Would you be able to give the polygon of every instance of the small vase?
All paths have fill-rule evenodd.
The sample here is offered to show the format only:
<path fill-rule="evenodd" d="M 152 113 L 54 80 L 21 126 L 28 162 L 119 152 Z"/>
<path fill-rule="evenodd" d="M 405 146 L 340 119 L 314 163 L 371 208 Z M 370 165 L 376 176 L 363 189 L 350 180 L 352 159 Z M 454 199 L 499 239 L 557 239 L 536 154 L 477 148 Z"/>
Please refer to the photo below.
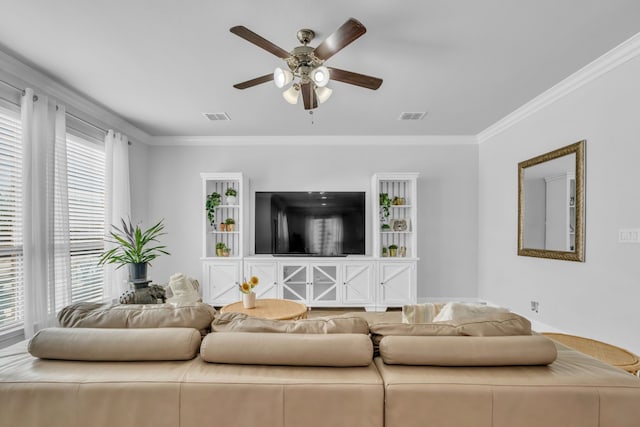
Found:
<path fill-rule="evenodd" d="M 248 309 L 255 308 L 256 302 L 256 294 L 253 292 L 251 292 L 247 294 L 243 293 L 242 298 L 243 306 Z"/>
<path fill-rule="evenodd" d="M 229 205 L 235 205 L 237 200 L 236 197 L 237 196 L 226 196 L 226 204 Z"/>

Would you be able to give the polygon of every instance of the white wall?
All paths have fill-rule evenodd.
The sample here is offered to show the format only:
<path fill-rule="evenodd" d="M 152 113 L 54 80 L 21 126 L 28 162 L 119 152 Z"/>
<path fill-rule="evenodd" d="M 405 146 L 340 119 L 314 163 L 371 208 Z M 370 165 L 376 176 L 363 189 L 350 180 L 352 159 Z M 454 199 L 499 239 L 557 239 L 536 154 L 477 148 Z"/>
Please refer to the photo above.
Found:
<path fill-rule="evenodd" d="M 334 136 L 326 140 L 334 143 L 322 147 L 322 137 L 317 145 L 269 145 L 261 144 L 234 146 L 148 146 L 148 179 L 137 182 L 132 180 L 133 194 L 148 192 L 147 223 L 165 217 L 168 235 L 162 237 L 172 255 L 157 259 L 151 268 L 151 277 L 158 282 L 166 282 L 171 274 L 179 271 L 201 279 L 201 232 L 203 206 L 200 172 L 242 172 L 249 181 L 252 188 L 264 190 L 303 189 L 352 189 L 370 192 L 371 178 L 375 172 L 407 171 L 420 173 L 418 184 L 419 202 L 419 241 L 418 298 L 477 297 L 477 182 L 478 146 L 469 143 L 473 138 L 461 137 L 445 144 L 423 145 L 394 145 L 394 137 L 388 137 L 388 145 L 364 146 L 365 136 L 358 145 L 336 145 Z"/>
<path fill-rule="evenodd" d="M 571 333 L 590 337 L 618 345 L 640 354 L 639 332 L 640 318 L 640 244 L 618 244 L 617 239 L 619 228 L 640 228 L 640 87 L 640 58 L 636 57 L 603 75 L 481 144 L 479 151 L 479 296 L 491 302 L 509 307 L 538 321 Z M 521 161 L 586 138 L 586 261 L 581 263 L 517 256 L 517 164 Z M 529 304 L 532 299 L 540 302 L 539 314 L 531 313 Z"/>

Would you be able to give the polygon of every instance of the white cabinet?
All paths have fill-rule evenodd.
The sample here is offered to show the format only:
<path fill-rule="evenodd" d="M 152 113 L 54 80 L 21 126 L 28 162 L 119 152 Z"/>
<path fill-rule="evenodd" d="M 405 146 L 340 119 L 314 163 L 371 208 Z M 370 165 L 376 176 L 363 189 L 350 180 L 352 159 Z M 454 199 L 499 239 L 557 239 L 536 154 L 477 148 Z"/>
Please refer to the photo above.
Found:
<path fill-rule="evenodd" d="M 380 261 L 378 268 L 378 278 L 377 307 L 400 306 L 406 304 L 415 304 L 417 298 L 415 274 L 416 266 L 416 262 L 388 262 Z"/>
<path fill-rule="evenodd" d="M 417 183 L 418 173 L 378 173 L 373 176 L 372 183 L 372 203 L 373 245 L 374 256 L 409 258 L 417 258 Z"/>
<path fill-rule="evenodd" d="M 256 294 L 256 297 L 261 299 L 268 298 L 280 298 L 280 293 L 278 283 L 278 262 L 245 260 L 244 264 L 245 278 L 248 279 L 253 276 L 259 277 L 259 285 L 253 289 Z"/>
<path fill-rule="evenodd" d="M 244 254 L 245 227 L 244 208 L 244 202 L 247 198 L 242 173 L 201 173 L 203 191 L 201 202 L 203 228 L 203 246 L 202 255 L 203 259 L 218 257 L 241 258 Z M 212 195 L 217 195 L 215 207 L 208 208 L 208 201 L 213 200 Z M 235 200 L 231 200 L 226 194 L 235 192 Z"/>
<path fill-rule="evenodd" d="M 286 262 L 281 262 L 280 273 L 281 271 L 280 282 L 282 290 L 281 297 L 283 298 L 302 302 L 310 306 L 335 306 L 340 303 L 340 296 L 338 291 L 339 275 L 339 264 L 330 262 L 326 263 L 310 262 L 312 263 L 300 262 Z"/>
<path fill-rule="evenodd" d="M 373 176 L 370 192 L 371 206 L 369 210 L 372 241 L 372 252 L 368 256 L 316 258 L 249 256 L 247 248 L 251 228 L 248 224 L 249 186 L 241 173 L 202 173 L 202 255 L 203 273 L 202 282 L 203 300 L 215 306 L 221 306 L 241 300 L 239 284 L 253 276 L 259 277 L 259 284 L 254 290 L 259 298 L 282 298 L 301 302 L 311 307 L 330 307 L 349 306 L 382 309 L 416 303 L 417 232 L 418 228 L 417 173 L 378 173 Z M 216 192 L 220 197 L 215 207 L 207 210 L 207 202 Z M 226 200 L 227 191 L 236 193 L 236 200 Z M 235 223 L 232 230 L 222 226 L 223 221 Z M 227 247 L 228 253 L 216 251 L 217 247 Z M 386 206 L 381 195 L 391 203 Z"/>
<path fill-rule="evenodd" d="M 219 306 L 238 301 L 240 298 L 239 284 L 241 283 L 241 261 L 205 261 L 203 264 L 203 275 L 204 279 L 203 288 L 203 301 L 212 305 Z"/>
<path fill-rule="evenodd" d="M 342 304 L 346 305 L 369 306 L 375 304 L 375 286 L 371 285 L 375 283 L 376 273 L 375 269 L 376 263 L 372 262 L 364 262 L 354 261 L 352 262 L 346 262 L 342 264 Z"/>

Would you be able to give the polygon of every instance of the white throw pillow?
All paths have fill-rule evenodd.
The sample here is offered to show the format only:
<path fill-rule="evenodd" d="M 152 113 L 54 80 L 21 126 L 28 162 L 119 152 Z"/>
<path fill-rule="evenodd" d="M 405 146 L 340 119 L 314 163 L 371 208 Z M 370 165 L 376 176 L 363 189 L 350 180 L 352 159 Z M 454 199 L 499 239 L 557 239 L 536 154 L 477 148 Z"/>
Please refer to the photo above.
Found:
<path fill-rule="evenodd" d="M 171 296 L 166 299 L 167 303 L 186 303 L 201 302 L 202 300 L 199 293 L 199 284 L 197 280 L 188 277 L 181 273 L 176 273 L 170 277 L 170 280 L 167 288 L 171 290 Z"/>
<path fill-rule="evenodd" d="M 510 311 L 507 308 L 490 306 L 472 303 L 465 303 L 451 302 L 444 305 L 444 306 L 438 314 L 433 320 L 433 322 L 442 322 L 455 321 L 461 319 L 477 318 L 489 313 L 506 313 Z"/>

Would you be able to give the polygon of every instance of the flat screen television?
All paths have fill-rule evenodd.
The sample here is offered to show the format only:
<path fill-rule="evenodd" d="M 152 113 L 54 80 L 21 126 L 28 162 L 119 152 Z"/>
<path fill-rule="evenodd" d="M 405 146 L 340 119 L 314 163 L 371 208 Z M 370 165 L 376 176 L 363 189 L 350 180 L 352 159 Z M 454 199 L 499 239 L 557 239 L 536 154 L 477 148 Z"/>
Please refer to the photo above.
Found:
<path fill-rule="evenodd" d="M 316 256 L 320 257 L 358 255 L 365 255 L 365 192 L 296 192 L 255 192 L 255 254 L 270 254 L 278 256 Z"/>

